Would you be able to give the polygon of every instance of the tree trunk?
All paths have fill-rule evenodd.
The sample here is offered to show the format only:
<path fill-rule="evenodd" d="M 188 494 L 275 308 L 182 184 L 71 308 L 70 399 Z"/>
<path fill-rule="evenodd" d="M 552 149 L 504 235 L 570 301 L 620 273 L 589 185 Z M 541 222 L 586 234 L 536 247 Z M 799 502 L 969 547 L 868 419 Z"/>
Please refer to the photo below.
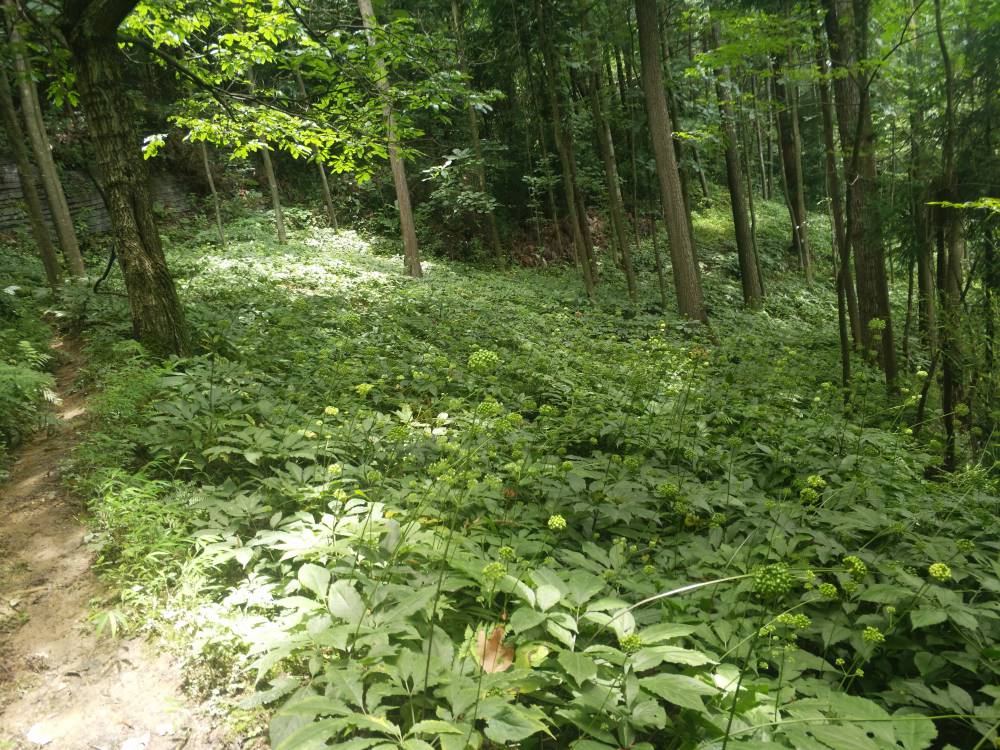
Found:
<path fill-rule="evenodd" d="M 596 50 L 591 50 L 592 57 L 591 61 L 592 69 L 589 77 L 588 96 L 592 116 L 597 134 L 603 165 L 613 231 L 618 249 L 630 299 L 634 302 L 637 297 L 636 279 L 626 232 L 626 222 L 621 192 L 613 139 L 608 121 L 604 111 L 600 74 L 597 65 Z"/>
<path fill-rule="evenodd" d="M 938 280 L 942 293 L 941 347 L 942 361 L 942 407 L 946 436 L 944 467 L 946 471 L 955 471 L 957 464 L 955 411 L 962 398 L 963 372 L 960 334 L 962 299 L 962 271 L 963 251 L 961 215 L 957 209 L 938 206 L 937 213 L 941 242 L 939 253 L 943 258 L 943 277 Z M 955 168 L 955 145 L 957 134 L 955 119 L 955 89 L 953 69 L 944 34 L 940 0 L 934 0 L 935 28 L 945 74 L 945 92 L 946 98 L 945 127 L 942 151 L 942 189 L 939 201 L 958 202 L 957 176 Z"/>
<path fill-rule="evenodd" d="M 327 175 L 325 167 L 318 154 L 317 149 L 313 148 L 313 158 L 320 179 L 321 193 L 328 222 L 334 230 L 339 230 L 338 222 Z M 294 73 L 300 97 L 305 102 L 307 95 L 303 79 L 299 70 L 295 68 Z"/>
<path fill-rule="evenodd" d="M 783 79 L 783 65 L 776 54 L 772 59 L 774 91 L 777 103 L 777 120 L 782 168 L 786 190 L 786 196 L 792 227 L 793 244 L 798 255 L 801 268 L 809 284 L 812 280 L 812 261 L 806 233 L 806 218 L 797 118 L 794 93 Z"/>
<path fill-rule="evenodd" d="M 930 215 L 926 204 L 929 199 L 924 186 L 926 179 L 923 151 L 921 145 L 923 113 L 919 106 L 914 106 L 910 114 L 910 181 L 911 187 L 910 208 L 917 277 L 918 312 L 917 317 L 918 329 L 931 357 L 933 357 L 937 349 L 937 328 L 935 304 L 935 282 L 933 272 L 933 245 L 929 224 Z"/>
<path fill-rule="evenodd" d="M 478 115 L 471 100 L 467 105 L 467 111 L 470 133 L 470 137 L 476 162 L 476 173 L 479 191 L 485 195 L 487 194 L 487 182 L 478 122 Z M 458 45 L 459 67 L 468 78 L 467 68 L 464 56 L 463 32 L 459 0 L 452 0 L 451 4 L 453 27 Z M 491 244 L 496 261 L 502 265 L 506 262 L 499 234 L 495 213 L 492 208 L 487 211 L 487 217 Z"/>
<path fill-rule="evenodd" d="M 21 102 L 21 110 L 27 135 L 33 152 L 46 196 L 52 222 L 70 274 L 75 277 L 84 277 L 86 272 L 73 222 L 54 160 L 42 115 L 35 82 L 29 62 L 20 50 L 21 40 L 16 25 L 11 21 L 8 27 L 17 84 Z M 8 10 L 14 9 L 14 0 L 4 0 Z"/>
<path fill-rule="evenodd" d="M 869 100 L 869 78 L 857 64 L 867 56 L 867 0 L 824 0 L 827 8 L 826 21 L 833 67 L 840 74 L 833 77 L 837 116 L 843 152 L 845 179 L 847 186 L 847 236 L 854 255 L 862 341 L 866 349 L 876 352 L 888 385 L 892 388 L 898 374 L 881 232 L 881 218 L 878 214 L 878 189 L 875 163 L 874 138 Z M 882 321 L 876 326 L 872 325 L 875 320 Z"/>
<path fill-rule="evenodd" d="M 659 51 L 660 47 L 655 0 L 636 0 L 635 4 L 639 31 L 640 58 L 647 113 L 657 168 L 663 213 L 668 232 L 675 288 L 680 314 L 691 319 L 707 322 L 707 318 L 693 243 L 685 210 L 675 152 L 672 141 L 672 127 L 664 90 Z"/>
<path fill-rule="evenodd" d="M 837 283 L 843 287 L 847 312 L 849 317 L 851 336 L 855 347 L 861 344 L 861 327 L 856 290 L 850 267 L 850 253 L 844 220 L 844 210 L 842 188 L 837 167 L 832 101 L 827 77 L 829 73 L 820 33 L 817 28 L 814 35 L 819 76 L 818 84 L 825 156 L 825 164 L 828 189 L 830 196 L 834 238 L 839 261 L 837 275 Z"/>
<path fill-rule="evenodd" d="M 122 269 L 131 312 L 134 336 L 159 355 L 182 354 L 188 350 L 187 330 L 182 309 L 165 260 L 153 210 L 131 104 L 124 90 L 122 73 L 127 63 L 119 50 L 116 31 L 118 22 L 97 23 L 90 17 L 67 26 L 65 31 L 72 53 L 80 98 L 104 183 L 119 261 Z"/>
<path fill-rule="evenodd" d="M 14 157 L 31 231 L 44 267 L 47 279 L 54 295 L 58 295 L 60 279 L 58 258 L 43 216 L 41 201 L 36 188 L 36 173 L 30 161 L 24 138 L 14 106 L 12 93 L 5 69 L 0 65 L 0 112 L 8 145 Z"/>
<path fill-rule="evenodd" d="M 390 97 L 390 86 L 384 61 L 380 58 L 375 61 L 378 74 L 376 85 L 384 103 L 384 114 L 387 130 L 387 150 L 395 187 L 404 247 L 404 267 L 410 277 L 419 278 L 423 276 L 419 255 L 419 250 L 404 161 L 399 152 L 399 144 L 395 118 Z M 375 44 L 372 32 L 376 25 L 376 21 L 371 0 L 357 0 L 369 46 Z"/>
<path fill-rule="evenodd" d="M 758 309 L 762 306 L 763 294 L 743 190 L 743 179 L 741 159 L 731 95 L 726 90 L 727 85 L 731 87 L 727 69 L 715 70 L 715 84 L 724 142 L 727 180 L 731 204 L 744 304 L 751 309 Z M 712 26 L 713 43 L 717 48 L 721 44 L 719 23 L 715 22 Z"/>
<path fill-rule="evenodd" d="M 594 280 L 592 276 L 576 198 L 576 191 L 573 149 L 571 133 L 563 128 L 560 100 L 558 89 L 558 75 L 555 56 L 546 27 L 542 0 L 537 0 L 536 10 L 538 15 L 540 40 L 545 60 L 546 76 L 546 84 L 550 107 L 553 132 L 561 165 L 566 205 L 572 234 L 575 259 L 581 270 L 586 292 L 589 298 L 594 296 Z"/>
<path fill-rule="evenodd" d="M 272 163 L 270 149 L 265 140 L 263 146 L 260 150 L 260 161 L 265 185 L 270 196 L 275 218 L 277 239 L 280 245 L 288 244 L 279 189 Z M 256 89 L 256 83 L 252 64 L 246 71 L 251 93 Z"/>
<path fill-rule="evenodd" d="M 216 225 L 221 248 L 226 250 L 226 242 L 221 214 L 221 209 L 220 202 L 213 177 L 206 144 L 203 141 L 199 143 L 199 148 L 203 163 L 207 182 L 209 187 L 213 203 Z"/>

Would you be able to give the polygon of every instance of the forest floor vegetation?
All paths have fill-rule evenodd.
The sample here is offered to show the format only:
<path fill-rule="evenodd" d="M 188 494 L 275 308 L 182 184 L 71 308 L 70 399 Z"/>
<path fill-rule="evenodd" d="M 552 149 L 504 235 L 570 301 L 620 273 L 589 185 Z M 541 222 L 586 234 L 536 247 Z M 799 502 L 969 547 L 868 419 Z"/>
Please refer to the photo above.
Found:
<path fill-rule="evenodd" d="M 455 262 L 429 261 L 420 282 L 399 275 L 399 260 L 359 234 L 322 228 L 304 212 L 292 214 L 289 245 L 274 243 L 266 213 L 230 221 L 225 251 L 205 232 L 176 229 L 165 243 L 195 337 L 196 354 L 158 362 L 128 338 L 123 298 L 80 293 L 66 300 L 63 320 L 85 331 L 91 428 L 66 465 L 67 482 L 87 501 L 98 567 L 117 596 L 102 612 L 124 634 L 157 632 L 180 646 L 188 693 L 227 712 L 241 733 L 265 735 L 273 748 L 541 748 L 912 750 L 990 747 L 1000 722 L 1000 585 L 997 478 L 988 465 L 969 460 L 959 473 L 929 481 L 941 451 L 933 424 L 912 435 L 926 365 L 916 344 L 898 395 L 887 398 L 879 373 L 858 355 L 846 409 L 839 368 L 833 285 L 772 272 L 785 264 L 783 205 L 761 205 L 761 263 L 768 281 L 765 311 L 743 312 L 724 205 L 695 215 L 713 337 L 659 307 L 655 288 L 630 306 L 610 264 L 591 304 L 571 269 L 481 269 Z M 634 253 L 643 279 L 655 279 L 649 241 Z M 827 231 L 818 216 L 812 227 L 819 248 Z"/>

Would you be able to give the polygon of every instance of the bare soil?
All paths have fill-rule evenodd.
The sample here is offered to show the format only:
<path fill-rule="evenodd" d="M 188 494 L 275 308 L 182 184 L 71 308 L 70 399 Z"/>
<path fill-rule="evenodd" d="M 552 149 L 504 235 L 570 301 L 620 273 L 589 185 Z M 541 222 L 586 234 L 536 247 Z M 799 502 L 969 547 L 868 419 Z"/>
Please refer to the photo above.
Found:
<path fill-rule="evenodd" d="M 89 617 L 92 600 L 102 601 L 109 595 L 91 569 L 93 555 L 85 543 L 86 530 L 79 520 L 84 508 L 61 483 L 60 466 L 76 442 L 86 415 L 86 395 L 74 388 L 82 360 L 73 342 L 58 342 L 54 347 L 66 362 L 58 369 L 56 391 L 63 401 L 56 408 L 56 423 L 14 453 L 9 479 L 0 486 L 0 750 L 25 750 L 41 747 L 64 750 L 212 750 L 234 746 L 181 692 L 182 675 L 174 659 L 142 639 L 116 639 L 97 635 Z"/>

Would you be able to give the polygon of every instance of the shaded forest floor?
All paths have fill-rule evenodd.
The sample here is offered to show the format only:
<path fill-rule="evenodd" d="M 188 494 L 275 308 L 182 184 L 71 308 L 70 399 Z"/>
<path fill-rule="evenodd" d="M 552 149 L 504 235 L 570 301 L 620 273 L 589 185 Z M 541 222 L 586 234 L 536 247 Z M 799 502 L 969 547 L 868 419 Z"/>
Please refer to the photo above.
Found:
<path fill-rule="evenodd" d="M 64 363 L 57 369 L 55 395 L 59 397 L 51 425 L 11 456 L 10 477 L 0 485 L 0 557 L 0 635 L 0 748 L 7 750 L 44 746 L 67 750 L 173 750 L 182 747 L 197 750 L 222 747 L 202 718 L 194 713 L 180 690 L 182 677 L 172 657 L 154 651 L 141 636 L 117 640 L 99 635 L 90 619 L 97 605 L 111 596 L 91 568 L 95 556 L 86 543 L 87 529 L 78 519 L 85 507 L 65 488 L 60 468 L 80 439 L 80 424 L 86 422 L 86 394 L 75 386 L 82 360 L 74 341 L 59 340 L 53 347 Z"/>

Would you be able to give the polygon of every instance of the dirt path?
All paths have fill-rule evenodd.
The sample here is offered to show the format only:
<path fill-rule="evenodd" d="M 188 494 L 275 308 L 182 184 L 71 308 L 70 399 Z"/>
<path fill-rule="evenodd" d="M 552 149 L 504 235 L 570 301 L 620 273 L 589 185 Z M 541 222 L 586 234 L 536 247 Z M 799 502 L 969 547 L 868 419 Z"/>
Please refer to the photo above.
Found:
<path fill-rule="evenodd" d="M 205 750 L 229 747 L 185 701 L 180 689 L 181 675 L 169 656 L 157 653 L 141 639 L 119 640 L 98 637 L 88 618 L 91 600 L 106 593 L 90 569 L 92 554 L 84 543 L 85 530 L 77 518 L 83 509 L 61 484 L 59 466 L 78 439 L 77 432 L 87 409 L 85 395 L 73 390 L 80 363 L 79 353 L 70 345 L 60 344 L 68 361 L 57 372 L 57 392 L 63 399 L 57 409 L 58 423 L 15 452 L 10 478 L 0 486 L 0 743 L 0 750 L 18 750 L 42 747 L 62 750 Z"/>

